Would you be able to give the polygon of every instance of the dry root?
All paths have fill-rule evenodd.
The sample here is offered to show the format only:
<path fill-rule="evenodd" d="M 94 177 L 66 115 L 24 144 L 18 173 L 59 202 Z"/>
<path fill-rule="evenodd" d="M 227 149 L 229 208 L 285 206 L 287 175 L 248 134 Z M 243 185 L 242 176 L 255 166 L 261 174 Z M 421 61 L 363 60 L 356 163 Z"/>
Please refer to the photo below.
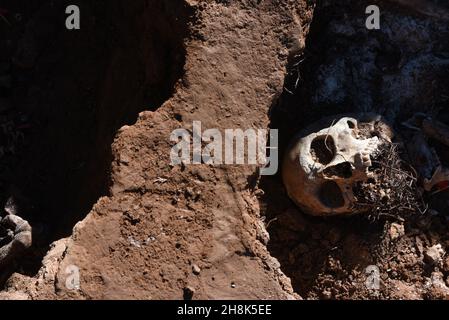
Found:
<path fill-rule="evenodd" d="M 417 175 L 413 168 L 401 159 L 399 148 L 399 144 L 389 143 L 385 143 L 380 147 L 378 152 L 373 160 L 373 165 L 369 170 L 374 174 L 374 178 L 359 184 L 355 187 L 354 193 L 358 200 L 356 205 L 361 207 L 367 213 L 371 219 L 375 220 L 381 217 L 388 217 L 401 220 L 406 215 L 425 212 L 426 208 L 417 184 Z"/>

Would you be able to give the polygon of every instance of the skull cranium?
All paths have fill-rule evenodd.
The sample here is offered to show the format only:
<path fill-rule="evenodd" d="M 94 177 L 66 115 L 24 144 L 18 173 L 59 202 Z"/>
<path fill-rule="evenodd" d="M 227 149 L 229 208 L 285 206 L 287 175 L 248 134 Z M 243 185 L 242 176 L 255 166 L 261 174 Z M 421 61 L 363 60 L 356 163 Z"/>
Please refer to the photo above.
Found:
<path fill-rule="evenodd" d="M 383 143 L 391 142 L 392 130 L 382 120 L 380 116 L 369 114 L 354 116 L 341 116 L 331 119 L 326 119 L 320 122 L 296 136 L 287 151 L 283 164 L 282 172 L 283 180 L 290 198 L 307 213 L 314 215 L 332 215 L 356 213 L 355 207 L 356 199 L 353 189 L 356 183 L 365 181 L 372 177 L 372 173 L 368 170 L 372 165 L 372 158 Z"/>

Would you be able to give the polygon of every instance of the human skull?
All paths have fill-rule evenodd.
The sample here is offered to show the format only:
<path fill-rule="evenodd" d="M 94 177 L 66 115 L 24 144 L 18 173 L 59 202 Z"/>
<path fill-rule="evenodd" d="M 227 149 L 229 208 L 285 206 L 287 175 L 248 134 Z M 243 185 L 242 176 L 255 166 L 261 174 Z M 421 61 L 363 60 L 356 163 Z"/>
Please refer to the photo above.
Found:
<path fill-rule="evenodd" d="M 321 121 L 310 127 L 297 135 L 289 146 L 283 162 L 282 174 L 284 183 L 290 198 L 308 214 L 320 216 L 357 213 L 356 204 L 357 200 L 353 188 L 357 183 L 367 181 L 374 174 L 368 170 L 372 165 L 372 158 L 383 143 L 390 143 L 393 136 L 393 131 L 379 116 L 370 114 L 360 114 L 362 115 L 339 116 Z"/>

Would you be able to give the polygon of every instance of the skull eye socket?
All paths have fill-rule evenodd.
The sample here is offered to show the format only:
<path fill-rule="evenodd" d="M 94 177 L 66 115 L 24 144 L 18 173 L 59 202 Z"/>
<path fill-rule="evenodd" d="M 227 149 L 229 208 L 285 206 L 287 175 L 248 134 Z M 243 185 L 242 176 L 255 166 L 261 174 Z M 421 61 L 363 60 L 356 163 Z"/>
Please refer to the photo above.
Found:
<path fill-rule="evenodd" d="M 355 129 L 356 127 L 356 125 L 353 121 L 349 120 L 347 122 L 349 128 L 351 129 Z"/>
<path fill-rule="evenodd" d="M 323 205 L 329 208 L 336 209 L 344 206 L 345 202 L 340 188 L 336 182 L 332 181 L 327 181 L 321 185 L 318 194 L 319 199 Z"/>
<path fill-rule="evenodd" d="M 336 153 L 336 149 L 334 139 L 330 136 L 321 136 L 314 139 L 311 144 L 310 148 L 310 152 L 313 160 L 321 164 L 326 165 L 330 163 L 333 159 Z"/>

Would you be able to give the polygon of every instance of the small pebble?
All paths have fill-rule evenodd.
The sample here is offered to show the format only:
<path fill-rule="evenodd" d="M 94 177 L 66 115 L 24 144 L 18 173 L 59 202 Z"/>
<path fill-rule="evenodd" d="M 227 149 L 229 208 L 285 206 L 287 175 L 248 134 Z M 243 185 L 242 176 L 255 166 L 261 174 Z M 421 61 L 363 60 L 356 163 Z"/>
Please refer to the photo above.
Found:
<path fill-rule="evenodd" d="M 405 232 L 404 225 L 396 223 L 392 223 L 390 226 L 389 231 L 390 239 L 393 240 L 397 239 L 403 236 L 404 236 Z"/>
<path fill-rule="evenodd" d="M 200 267 L 198 265 L 194 264 L 192 266 L 192 270 L 195 275 L 199 275 L 201 271 Z"/>
<path fill-rule="evenodd" d="M 438 244 L 433 246 L 426 249 L 424 253 L 424 257 L 427 263 L 434 265 L 440 262 L 445 253 L 443 248 L 442 248 L 441 244 Z"/>

